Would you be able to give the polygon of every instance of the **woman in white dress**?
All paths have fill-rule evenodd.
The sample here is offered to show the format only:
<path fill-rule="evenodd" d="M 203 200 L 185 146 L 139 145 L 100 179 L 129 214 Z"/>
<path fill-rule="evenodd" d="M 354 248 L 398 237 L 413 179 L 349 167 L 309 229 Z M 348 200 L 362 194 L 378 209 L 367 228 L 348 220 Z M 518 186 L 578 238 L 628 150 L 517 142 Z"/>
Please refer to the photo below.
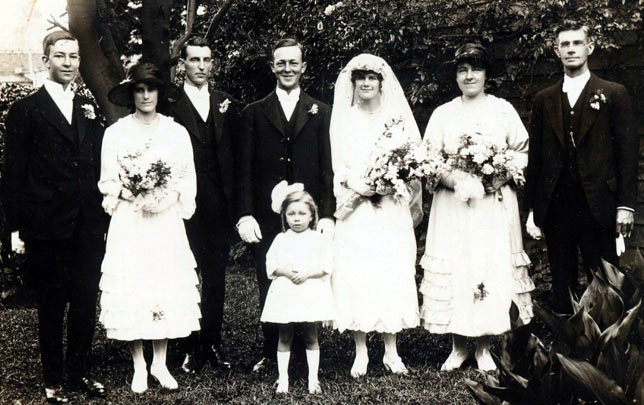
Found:
<path fill-rule="evenodd" d="M 526 270 L 530 262 L 523 249 L 520 222 L 516 194 L 510 185 L 511 179 L 499 179 L 485 188 L 482 198 L 463 201 L 455 195 L 454 188 L 459 188 L 465 182 L 472 182 L 472 177 L 459 170 L 452 170 L 443 176 L 433 198 L 428 227 L 425 253 L 421 263 L 425 271 L 420 290 L 424 297 L 421 311 L 424 327 L 433 333 L 452 333 L 454 348 L 440 370 L 451 370 L 459 367 L 467 358 L 466 337 L 476 337 L 477 348 L 475 355 L 479 369 L 486 370 L 496 369 L 489 351 L 490 336 L 504 333 L 510 329 L 510 310 L 512 302 L 516 303 L 522 321 L 527 324 L 533 316 L 530 292 L 535 287 Z M 516 111 L 508 101 L 485 93 L 484 88 L 488 70 L 487 52 L 480 44 L 466 44 L 457 50 L 455 55 L 456 81 L 463 95 L 438 107 L 433 113 L 428 124 L 424 139 L 434 149 L 443 151 L 453 149 L 463 134 L 480 134 L 491 139 L 494 143 L 515 151 L 521 170 L 527 165 L 528 135 Z M 483 185 L 479 182 L 479 188 L 483 191 Z"/>
<path fill-rule="evenodd" d="M 366 333 L 374 331 L 382 333 L 385 346 L 383 365 L 393 373 L 407 373 L 406 368 L 397 352 L 395 334 L 405 328 L 412 328 L 419 324 L 418 304 L 415 277 L 416 245 L 412 209 L 420 217 L 420 187 L 416 183 L 410 200 L 397 201 L 390 195 L 377 196 L 378 203 L 374 204 L 366 198 L 347 216 L 337 221 L 334 244 L 334 270 L 332 281 L 337 310 L 336 328 L 340 331 L 353 330 L 357 354 L 351 370 L 353 378 L 366 375 L 368 360 Z M 339 208 L 356 193 L 371 198 L 376 191 L 365 184 L 364 175 L 377 138 L 385 131 L 385 124 L 393 119 L 402 119 L 406 129 L 412 138 L 420 139 L 420 134 L 399 82 L 386 62 L 375 55 L 362 54 L 352 59 L 341 72 L 336 82 L 330 130 L 334 176 L 334 190 Z"/>
<path fill-rule="evenodd" d="M 102 291 L 100 320 L 106 330 L 108 338 L 129 341 L 134 365 L 134 374 L 131 387 L 134 392 L 141 393 L 147 389 L 148 372 L 143 353 L 142 339 L 152 340 L 154 356 L 149 372 L 164 388 L 175 389 L 179 386 L 166 367 L 167 339 L 183 337 L 200 328 L 198 281 L 195 271 L 196 264 L 187 240 L 183 220 L 191 217 L 195 209 L 196 181 L 191 145 L 188 133 L 182 126 L 156 111 L 158 101 L 177 92 L 177 87 L 163 85 L 157 68 L 152 63 L 142 63 L 132 67 L 128 73 L 128 79 L 110 91 L 109 98 L 115 104 L 133 107 L 134 113 L 119 120 L 105 131 L 102 149 L 99 188 L 104 195 L 103 206 L 112 217 L 109 229 L 100 285 Z M 141 168 L 144 173 L 151 162 L 162 162 L 167 169 L 163 182 L 155 183 L 154 192 L 144 193 L 133 189 L 132 174 Z"/>

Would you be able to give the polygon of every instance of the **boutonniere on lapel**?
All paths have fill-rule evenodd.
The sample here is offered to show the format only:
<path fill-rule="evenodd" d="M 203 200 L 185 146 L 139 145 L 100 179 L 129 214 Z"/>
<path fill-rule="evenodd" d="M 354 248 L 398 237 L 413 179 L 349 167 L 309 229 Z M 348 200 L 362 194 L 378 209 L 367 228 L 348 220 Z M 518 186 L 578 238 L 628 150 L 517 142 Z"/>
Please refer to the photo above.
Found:
<path fill-rule="evenodd" d="M 82 104 L 81 107 L 86 118 L 92 120 L 96 119 L 97 116 L 93 105 L 89 104 Z"/>
<path fill-rule="evenodd" d="M 592 96 L 589 101 L 591 108 L 592 108 L 596 110 L 600 110 L 601 104 L 602 103 L 606 104 L 607 100 L 607 99 L 603 91 L 603 89 L 598 89 Z"/>
<path fill-rule="evenodd" d="M 316 115 L 318 112 L 318 106 L 317 104 L 313 104 L 309 110 L 308 109 L 308 113 L 312 115 Z"/>
<path fill-rule="evenodd" d="M 223 114 L 224 112 L 225 114 L 228 109 L 228 108 L 231 103 L 230 99 L 226 98 L 224 101 L 219 104 L 219 112 Z"/>

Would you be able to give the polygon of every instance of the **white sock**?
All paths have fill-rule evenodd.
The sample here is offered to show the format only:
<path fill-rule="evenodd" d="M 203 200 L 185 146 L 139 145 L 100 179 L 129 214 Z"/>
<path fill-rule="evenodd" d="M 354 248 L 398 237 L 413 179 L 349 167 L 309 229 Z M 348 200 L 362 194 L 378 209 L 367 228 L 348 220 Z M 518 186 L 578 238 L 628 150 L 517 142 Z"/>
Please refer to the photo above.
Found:
<path fill-rule="evenodd" d="M 282 352 L 278 351 L 277 355 L 278 377 L 279 381 L 288 381 L 288 369 L 290 357 L 291 352 L 289 351 Z"/>
<path fill-rule="evenodd" d="M 318 381 L 318 374 L 319 364 L 320 352 L 319 348 L 312 350 L 306 349 L 306 353 L 308 368 L 308 376 L 309 382 L 314 381 Z"/>

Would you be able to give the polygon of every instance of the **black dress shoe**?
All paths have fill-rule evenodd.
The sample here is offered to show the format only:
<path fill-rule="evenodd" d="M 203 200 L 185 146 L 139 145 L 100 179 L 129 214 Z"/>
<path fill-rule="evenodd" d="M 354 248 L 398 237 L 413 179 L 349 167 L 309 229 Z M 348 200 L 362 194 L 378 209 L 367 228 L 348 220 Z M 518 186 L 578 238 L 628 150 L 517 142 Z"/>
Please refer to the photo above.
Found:
<path fill-rule="evenodd" d="M 224 369 L 230 369 L 232 365 L 222 354 L 221 349 L 213 345 L 207 350 L 208 356 L 210 362 L 213 367 L 218 367 Z"/>
<path fill-rule="evenodd" d="M 53 404 L 61 404 L 68 403 L 69 401 L 67 394 L 62 388 L 58 387 L 44 387 L 44 391 L 46 398 L 47 402 Z"/>
<path fill-rule="evenodd" d="M 107 391 L 104 385 L 97 381 L 84 377 L 79 380 L 73 381 L 68 384 L 69 388 L 83 393 L 87 396 L 90 397 L 104 398 L 107 394 Z"/>

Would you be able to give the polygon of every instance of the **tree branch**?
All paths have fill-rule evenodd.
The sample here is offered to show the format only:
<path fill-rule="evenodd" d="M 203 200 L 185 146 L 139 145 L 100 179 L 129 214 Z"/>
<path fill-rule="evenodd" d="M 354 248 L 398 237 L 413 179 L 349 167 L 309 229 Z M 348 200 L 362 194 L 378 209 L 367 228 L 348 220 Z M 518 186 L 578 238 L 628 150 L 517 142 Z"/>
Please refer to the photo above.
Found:
<path fill-rule="evenodd" d="M 196 8 L 197 10 L 196 0 L 187 0 L 187 5 L 186 28 L 185 33 L 175 41 L 172 45 L 170 55 L 171 77 L 171 81 L 174 80 L 177 61 L 178 61 L 181 48 L 190 36 L 193 31 L 194 22 L 196 17 Z"/>
<path fill-rule="evenodd" d="M 51 14 L 50 15 L 50 19 L 47 20 L 48 24 L 49 23 L 53 25 L 46 30 L 50 30 L 54 28 L 59 28 L 63 30 L 64 31 L 69 32 L 69 28 L 68 28 L 64 26 Z"/>
<path fill-rule="evenodd" d="M 221 21 L 234 1 L 235 0 L 225 0 L 224 4 L 220 8 L 216 14 L 213 17 L 204 36 L 204 39 L 208 39 L 212 29 Z"/>

